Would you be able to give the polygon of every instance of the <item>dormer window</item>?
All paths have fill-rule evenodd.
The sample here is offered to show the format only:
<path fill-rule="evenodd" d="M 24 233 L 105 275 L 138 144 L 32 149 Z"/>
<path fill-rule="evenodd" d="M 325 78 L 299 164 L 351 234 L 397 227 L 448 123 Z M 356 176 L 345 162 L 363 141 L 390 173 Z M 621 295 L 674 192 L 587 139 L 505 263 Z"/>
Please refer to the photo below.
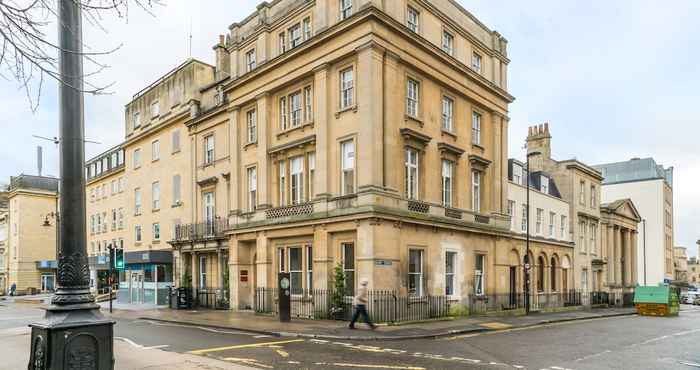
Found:
<path fill-rule="evenodd" d="M 519 185 L 523 185 L 522 179 L 523 167 L 517 164 L 513 164 L 512 172 L 512 176 L 513 182 Z"/>
<path fill-rule="evenodd" d="M 541 176 L 540 180 L 541 182 L 541 184 L 540 189 L 542 193 L 549 194 L 549 178 L 545 176 Z"/>

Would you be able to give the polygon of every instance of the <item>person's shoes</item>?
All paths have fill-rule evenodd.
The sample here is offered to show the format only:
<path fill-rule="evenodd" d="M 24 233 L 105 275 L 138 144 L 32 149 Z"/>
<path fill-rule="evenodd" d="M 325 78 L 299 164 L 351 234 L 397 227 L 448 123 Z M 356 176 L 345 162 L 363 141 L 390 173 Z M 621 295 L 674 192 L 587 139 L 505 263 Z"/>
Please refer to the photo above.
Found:
<path fill-rule="evenodd" d="M 355 328 L 355 327 L 351 325 L 347 327 L 349 328 L 347 329 L 354 330 Z"/>
<path fill-rule="evenodd" d="M 376 325 L 372 325 L 371 327 L 370 325 L 371 330 L 373 330 L 373 331 L 377 329 L 377 326 Z"/>

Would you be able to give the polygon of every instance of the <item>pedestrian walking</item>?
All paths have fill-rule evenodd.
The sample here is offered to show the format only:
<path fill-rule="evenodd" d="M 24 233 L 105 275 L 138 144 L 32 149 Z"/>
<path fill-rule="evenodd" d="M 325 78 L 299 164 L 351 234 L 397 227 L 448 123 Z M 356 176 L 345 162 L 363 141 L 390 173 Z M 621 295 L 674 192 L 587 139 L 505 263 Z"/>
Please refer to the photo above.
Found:
<path fill-rule="evenodd" d="M 373 324 L 370 318 L 366 307 L 368 300 L 368 291 L 367 287 L 368 283 L 367 279 L 362 279 L 360 286 L 357 293 L 354 298 L 353 303 L 355 307 L 355 311 L 350 324 L 349 325 L 349 329 L 355 329 L 355 324 L 361 314 L 363 316 L 364 320 L 371 329 L 375 330 L 377 326 Z"/>
<path fill-rule="evenodd" d="M 12 283 L 10 289 L 10 296 L 15 296 L 16 294 L 16 283 Z"/>

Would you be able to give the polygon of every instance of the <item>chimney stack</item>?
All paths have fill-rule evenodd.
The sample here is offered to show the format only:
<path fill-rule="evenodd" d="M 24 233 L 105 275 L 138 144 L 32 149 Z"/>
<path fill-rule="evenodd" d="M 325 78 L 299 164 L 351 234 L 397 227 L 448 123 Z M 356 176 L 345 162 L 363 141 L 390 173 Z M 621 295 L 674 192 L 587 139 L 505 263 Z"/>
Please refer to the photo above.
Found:
<path fill-rule="evenodd" d="M 549 122 L 544 122 L 546 123 L 530 126 L 528 132 L 527 143 L 528 153 L 536 152 L 540 152 L 543 159 L 551 159 L 551 135 L 549 129 Z"/>

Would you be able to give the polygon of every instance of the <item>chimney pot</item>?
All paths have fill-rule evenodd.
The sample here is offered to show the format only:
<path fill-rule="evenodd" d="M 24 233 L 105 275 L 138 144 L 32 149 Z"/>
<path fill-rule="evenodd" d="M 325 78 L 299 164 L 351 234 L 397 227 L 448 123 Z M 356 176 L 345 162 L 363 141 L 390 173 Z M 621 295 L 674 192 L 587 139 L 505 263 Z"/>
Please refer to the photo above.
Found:
<path fill-rule="evenodd" d="M 544 126 L 545 133 L 549 133 L 549 124 L 550 123 L 546 122 L 545 121 Z"/>
<path fill-rule="evenodd" d="M 224 45 L 225 43 L 225 36 L 222 34 L 220 34 L 219 37 L 219 43 L 220 45 Z"/>

